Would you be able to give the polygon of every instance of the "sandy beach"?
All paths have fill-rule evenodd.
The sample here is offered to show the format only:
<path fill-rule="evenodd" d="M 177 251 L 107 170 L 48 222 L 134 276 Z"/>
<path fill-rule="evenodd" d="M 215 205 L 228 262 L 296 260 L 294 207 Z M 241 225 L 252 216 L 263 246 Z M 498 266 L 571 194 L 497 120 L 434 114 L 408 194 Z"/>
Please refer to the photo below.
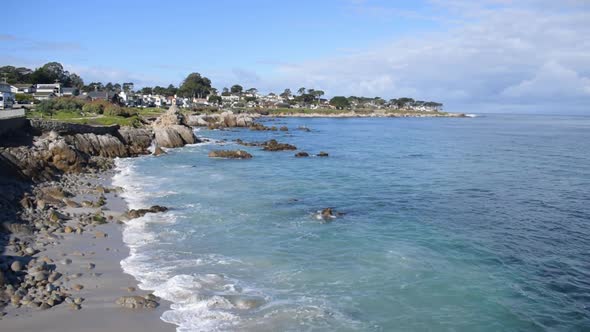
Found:
<path fill-rule="evenodd" d="M 79 226 L 76 216 L 96 212 L 101 209 L 109 222 L 99 225 L 85 226 L 82 233 L 43 234 L 35 238 L 36 242 L 47 242 L 34 257 L 56 265 L 56 270 L 63 274 L 63 286 L 73 290 L 77 284 L 84 286 L 80 291 L 70 290 L 71 297 L 80 301 L 79 307 L 64 303 L 45 310 L 37 308 L 8 306 L 4 309 L 5 315 L 0 320 L 0 331 L 61 331 L 175 331 L 174 326 L 163 322 L 159 317 L 169 307 L 169 303 L 159 300 L 159 306 L 154 309 L 145 308 L 137 309 L 125 308 L 115 302 L 119 297 L 135 295 L 144 296 L 149 293 L 138 289 L 136 280 L 122 271 L 120 261 L 129 255 L 129 250 L 122 241 L 123 215 L 128 209 L 124 200 L 118 196 L 119 188 L 103 194 L 107 204 L 100 208 L 88 207 L 65 207 L 61 212 L 75 216 L 65 224 L 75 229 Z M 87 175 L 77 176 L 77 181 L 85 188 L 73 191 L 79 193 L 70 199 L 80 204 L 84 200 L 96 199 L 98 195 L 92 195 L 88 189 L 98 187 L 111 188 L 112 171 L 96 175 Z"/>

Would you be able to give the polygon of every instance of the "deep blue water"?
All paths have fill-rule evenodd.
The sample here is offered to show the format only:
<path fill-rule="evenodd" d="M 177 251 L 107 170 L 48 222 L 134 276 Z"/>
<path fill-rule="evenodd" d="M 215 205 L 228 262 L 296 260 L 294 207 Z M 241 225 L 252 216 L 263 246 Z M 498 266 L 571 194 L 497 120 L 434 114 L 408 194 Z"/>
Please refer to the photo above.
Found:
<path fill-rule="evenodd" d="M 116 184 L 124 186 L 131 208 L 159 204 L 173 208 L 165 215 L 149 215 L 129 223 L 123 236 L 133 252 L 121 265 L 141 281 L 141 286 L 175 303 L 162 319 L 179 325 L 179 331 L 235 330 L 246 331 L 590 331 L 590 117 L 490 115 L 475 118 L 439 119 L 281 119 L 267 124 L 289 126 L 290 132 L 215 131 L 201 130 L 196 133 L 219 142 L 171 150 L 166 156 L 120 160 Z M 206 157 L 210 149 L 235 149 L 237 137 L 249 142 L 275 138 L 310 153 L 329 152 L 330 158 L 294 158 L 294 152 L 266 152 L 256 147 L 240 147 L 255 155 L 252 160 L 219 160 Z M 326 206 L 347 214 L 329 223 L 320 222 L 314 215 Z M 308 126 L 312 132 L 296 130 L 300 126 Z"/>

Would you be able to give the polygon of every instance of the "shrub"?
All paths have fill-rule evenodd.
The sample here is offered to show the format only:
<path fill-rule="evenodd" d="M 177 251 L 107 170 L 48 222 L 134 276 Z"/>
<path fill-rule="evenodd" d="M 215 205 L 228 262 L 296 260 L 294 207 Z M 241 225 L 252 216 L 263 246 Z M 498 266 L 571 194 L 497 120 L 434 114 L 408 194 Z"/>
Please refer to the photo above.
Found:
<path fill-rule="evenodd" d="M 88 102 L 83 106 L 82 110 L 87 113 L 102 114 L 104 113 L 105 109 L 110 103 L 105 101 L 99 100 L 95 100 L 97 101 Z"/>

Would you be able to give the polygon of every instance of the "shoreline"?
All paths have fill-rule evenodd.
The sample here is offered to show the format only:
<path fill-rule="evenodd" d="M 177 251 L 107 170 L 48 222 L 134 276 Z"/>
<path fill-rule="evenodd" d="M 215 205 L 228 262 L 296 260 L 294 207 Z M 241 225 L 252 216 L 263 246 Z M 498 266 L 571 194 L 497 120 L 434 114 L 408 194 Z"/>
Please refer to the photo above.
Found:
<path fill-rule="evenodd" d="M 115 302 L 120 296 L 145 296 L 150 293 L 139 289 L 137 280 L 122 269 L 121 261 L 129 256 L 130 250 L 123 240 L 124 215 L 127 210 L 127 203 L 119 194 L 122 188 L 112 188 L 112 180 L 116 169 L 94 174 L 66 175 L 59 183 L 70 182 L 81 184 L 80 188 L 67 188 L 76 194 L 69 199 L 79 204 L 86 200 L 100 196 L 105 197 L 105 205 L 101 207 L 66 207 L 57 211 L 66 215 L 79 216 L 89 213 L 94 214 L 102 210 L 108 222 L 104 224 L 84 226 L 81 235 L 76 232 L 57 234 L 52 236 L 57 241 L 41 247 L 37 255 L 57 266 L 57 270 L 63 275 L 63 286 L 69 288 L 73 298 L 82 298 L 79 308 L 64 303 L 48 309 L 5 307 L 5 316 L 0 319 L 0 326 L 10 331 L 95 331 L 107 330 L 136 332 L 145 331 L 176 331 L 175 326 L 161 320 L 162 313 L 169 309 L 171 303 L 158 299 L 159 307 L 152 309 L 127 309 Z M 74 218 L 64 224 L 75 229 L 80 226 Z M 97 195 L 96 188 L 105 188 L 108 192 Z M 83 289 L 78 291 L 72 290 L 76 285 L 82 285 Z"/>

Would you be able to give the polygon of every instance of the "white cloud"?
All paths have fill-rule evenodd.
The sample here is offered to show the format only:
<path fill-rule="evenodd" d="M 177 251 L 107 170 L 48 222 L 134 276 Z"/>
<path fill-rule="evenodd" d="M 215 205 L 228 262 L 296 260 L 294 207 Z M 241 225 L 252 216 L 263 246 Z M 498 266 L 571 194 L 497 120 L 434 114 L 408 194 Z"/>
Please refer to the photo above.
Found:
<path fill-rule="evenodd" d="M 561 65 L 555 62 L 551 62 L 544 65 L 538 70 L 533 78 L 523 81 L 516 85 L 511 86 L 505 89 L 502 93 L 503 96 L 519 98 L 531 98 L 550 99 L 555 96 L 563 98 L 564 97 L 571 98 L 590 97 L 590 78 L 580 76 L 577 72 Z"/>
<path fill-rule="evenodd" d="M 590 71 L 590 13 L 584 3 L 576 1 L 565 2 L 558 9 L 553 3 L 551 12 L 543 10 L 543 1 L 487 1 L 479 2 L 455 0 L 436 2 L 433 6 L 439 10 L 454 13 L 457 19 L 467 23 L 449 25 L 448 30 L 392 40 L 372 49 L 360 50 L 352 54 L 322 58 L 297 64 L 277 66 L 273 83 L 285 86 L 301 85 L 325 90 L 327 94 L 362 95 L 387 97 L 412 96 L 416 98 L 441 101 L 455 106 L 481 104 L 534 104 L 539 102 L 538 96 L 545 96 L 543 103 L 570 101 L 579 105 L 579 98 L 590 98 L 588 94 Z M 370 5 L 368 1 L 357 5 Z"/>

